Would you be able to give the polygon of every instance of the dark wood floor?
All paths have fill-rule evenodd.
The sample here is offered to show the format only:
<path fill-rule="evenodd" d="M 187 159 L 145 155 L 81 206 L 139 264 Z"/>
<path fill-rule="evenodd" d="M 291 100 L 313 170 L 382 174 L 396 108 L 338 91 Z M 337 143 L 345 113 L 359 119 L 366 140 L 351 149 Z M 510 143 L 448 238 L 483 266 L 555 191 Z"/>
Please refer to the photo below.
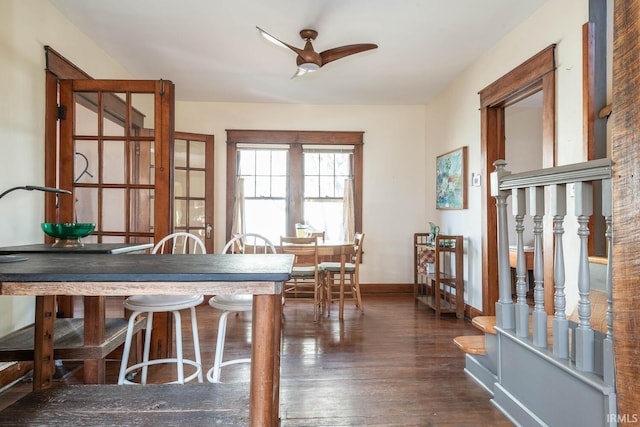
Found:
<path fill-rule="evenodd" d="M 332 317 L 313 323 L 312 306 L 305 301 L 287 300 L 284 311 L 280 411 L 283 426 L 513 426 L 490 402 L 490 395 L 463 373 L 464 357 L 451 341 L 455 336 L 479 334 L 469 323 L 452 317 L 436 319 L 432 310 L 414 302 L 413 296 L 366 296 L 364 301 L 366 314 L 361 314 L 351 305 L 345 308 L 344 322 L 337 320 L 337 307 L 333 308 Z M 247 313 L 229 317 L 227 357 L 245 357 L 249 350 L 251 315 Z M 219 312 L 204 304 L 198 310 L 203 361 L 207 370 L 212 365 Z M 30 390 L 30 384 L 23 381 L 0 395 L 0 409 Z M 222 381 L 248 381 L 249 365 L 237 365 L 226 369 Z M 107 382 L 116 382 L 118 361 L 107 363 Z M 82 376 L 79 368 L 57 383 L 80 383 Z M 173 372 L 167 368 L 154 371 L 151 379 L 160 382 Z"/>

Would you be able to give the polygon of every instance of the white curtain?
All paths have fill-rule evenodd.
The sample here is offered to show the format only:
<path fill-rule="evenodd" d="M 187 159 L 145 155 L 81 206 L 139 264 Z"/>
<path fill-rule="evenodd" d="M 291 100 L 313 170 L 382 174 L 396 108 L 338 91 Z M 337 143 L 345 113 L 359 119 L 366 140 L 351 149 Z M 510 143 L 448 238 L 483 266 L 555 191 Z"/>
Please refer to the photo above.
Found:
<path fill-rule="evenodd" d="M 343 209 L 343 214 L 344 240 L 352 243 L 355 233 L 355 209 L 354 202 L 353 179 L 350 178 L 345 180 L 344 188 Z"/>
<path fill-rule="evenodd" d="M 241 234 L 244 234 L 246 226 L 245 219 L 244 187 L 244 178 L 238 178 L 236 182 L 236 188 L 234 201 L 233 214 L 233 219 L 231 231 L 231 237 Z"/>

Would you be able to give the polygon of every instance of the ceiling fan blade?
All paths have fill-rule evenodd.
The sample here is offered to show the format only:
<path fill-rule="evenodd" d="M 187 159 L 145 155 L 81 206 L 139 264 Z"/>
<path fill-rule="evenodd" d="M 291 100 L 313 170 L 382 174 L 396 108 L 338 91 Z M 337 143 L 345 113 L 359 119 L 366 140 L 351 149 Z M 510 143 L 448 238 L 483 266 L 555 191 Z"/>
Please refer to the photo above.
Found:
<path fill-rule="evenodd" d="M 278 39 L 265 31 L 259 27 L 256 26 L 262 37 L 263 37 L 267 40 L 281 47 L 287 48 L 290 49 L 295 52 L 299 55 L 303 52 L 303 50 L 290 45 Z"/>
<path fill-rule="evenodd" d="M 322 66 L 328 63 L 344 57 L 365 51 L 377 48 L 378 47 L 376 44 L 368 43 L 364 43 L 358 44 L 347 45 L 331 49 L 326 50 L 320 53 L 322 61 Z"/>

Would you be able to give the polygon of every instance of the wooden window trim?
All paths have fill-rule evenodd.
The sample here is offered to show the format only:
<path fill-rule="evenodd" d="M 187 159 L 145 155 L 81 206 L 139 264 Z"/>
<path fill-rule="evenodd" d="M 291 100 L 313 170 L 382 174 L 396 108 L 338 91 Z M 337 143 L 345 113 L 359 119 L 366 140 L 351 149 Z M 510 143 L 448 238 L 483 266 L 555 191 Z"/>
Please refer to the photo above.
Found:
<path fill-rule="evenodd" d="M 355 224 L 356 231 L 362 230 L 363 159 L 363 131 L 305 131 L 269 130 L 247 130 L 227 129 L 227 164 L 226 197 L 226 241 L 230 238 L 233 217 L 229 213 L 233 211 L 233 206 L 235 190 L 236 164 L 236 153 L 238 144 L 287 144 L 291 146 L 297 146 L 301 149 L 303 145 L 352 145 L 354 150 L 354 172 Z"/>

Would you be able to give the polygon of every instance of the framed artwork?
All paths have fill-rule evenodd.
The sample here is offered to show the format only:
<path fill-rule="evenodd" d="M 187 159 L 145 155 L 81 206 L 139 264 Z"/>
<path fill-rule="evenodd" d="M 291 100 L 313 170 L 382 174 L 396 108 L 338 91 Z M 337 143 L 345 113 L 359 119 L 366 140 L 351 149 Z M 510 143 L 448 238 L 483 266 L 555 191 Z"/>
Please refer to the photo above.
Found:
<path fill-rule="evenodd" d="M 467 209 L 467 186 L 466 182 L 467 168 L 467 147 L 465 146 L 436 157 L 436 190 L 437 196 L 436 209 Z"/>

